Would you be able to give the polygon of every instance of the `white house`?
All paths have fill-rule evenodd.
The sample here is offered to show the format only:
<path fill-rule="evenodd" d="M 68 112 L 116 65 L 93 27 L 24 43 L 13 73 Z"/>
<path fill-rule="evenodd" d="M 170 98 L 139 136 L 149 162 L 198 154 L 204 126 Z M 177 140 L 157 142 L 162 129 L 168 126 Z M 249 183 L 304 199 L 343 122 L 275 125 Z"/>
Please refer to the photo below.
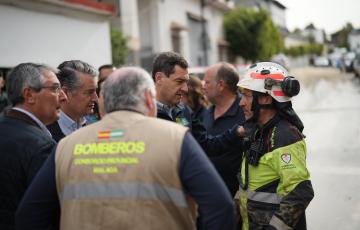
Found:
<path fill-rule="evenodd" d="M 267 10 L 270 14 L 274 24 L 278 27 L 282 35 L 286 35 L 288 30 L 287 31 L 286 21 L 286 17 L 285 12 L 286 14 L 286 8 L 283 4 L 278 1 L 274 0 L 235 0 L 235 5 L 238 6 L 249 7 L 257 9 L 263 9 Z"/>
<path fill-rule="evenodd" d="M 360 29 L 354 29 L 348 36 L 348 41 L 350 50 L 352 51 L 356 51 L 356 52 L 360 53 Z"/>
<path fill-rule="evenodd" d="M 109 17 L 113 14 L 111 6 L 102 3 L 88 4 L 80 4 L 76 2 L 87 2 L 81 1 L 66 0 L 62 1 L 52 0 L 0 0 L 0 69 L 4 72 L 18 64 L 24 62 L 29 62 L 44 63 L 56 68 L 62 61 L 73 59 L 79 59 L 87 62 L 97 67 L 106 63 L 111 63 L 111 52 L 110 29 Z"/>
<path fill-rule="evenodd" d="M 284 38 L 285 47 L 288 48 L 296 46 L 307 45 L 309 44 L 309 39 L 305 37 L 300 34 L 292 33 L 288 33 Z"/>
<path fill-rule="evenodd" d="M 202 8 L 201 0 L 136 0 L 130 1 L 124 0 L 120 0 L 121 24 L 122 30 L 132 43 L 132 50 L 138 49 L 138 55 L 142 66 L 150 70 L 153 59 L 156 54 L 163 51 L 176 51 L 183 55 L 188 61 L 190 66 L 202 66 L 212 64 L 222 60 L 226 60 L 227 43 L 224 38 L 223 23 L 223 15 L 232 8 L 228 1 L 222 0 L 203 1 L 205 3 Z M 206 36 L 202 37 L 203 31 L 206 31 Z"/>
<path fill-rule="evenodd" d="M 324 30 L 315 28 L 316 27 L 312 24 L 310 24 L 302 31 L 302 35 L 305 37 L 310 38 L 308 39 L 313 39 L 313 42 L 320 44 L 323 44 L 325 41 L 325 34 Z"/>

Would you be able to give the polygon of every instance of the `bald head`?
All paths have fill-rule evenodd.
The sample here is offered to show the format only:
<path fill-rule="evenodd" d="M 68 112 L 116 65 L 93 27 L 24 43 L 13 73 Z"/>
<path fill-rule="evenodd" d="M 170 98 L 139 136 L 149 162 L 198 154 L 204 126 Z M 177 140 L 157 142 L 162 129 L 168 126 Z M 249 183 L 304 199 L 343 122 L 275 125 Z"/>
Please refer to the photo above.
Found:
<path fill-rule="evenodd" d="M 221 80 L 223 80 L 225 84 L 225 85 L 229 90 L 235 94 L 237 91 L 237 84 L 239 80 L 239 76 L 235 67 L 231 64 L 224 62 L 220 62 L 222 63 L 218 63 L 211 67 L 212 71 L 214 71 L 215 77 L 215 81 L 218 82 Z"/>

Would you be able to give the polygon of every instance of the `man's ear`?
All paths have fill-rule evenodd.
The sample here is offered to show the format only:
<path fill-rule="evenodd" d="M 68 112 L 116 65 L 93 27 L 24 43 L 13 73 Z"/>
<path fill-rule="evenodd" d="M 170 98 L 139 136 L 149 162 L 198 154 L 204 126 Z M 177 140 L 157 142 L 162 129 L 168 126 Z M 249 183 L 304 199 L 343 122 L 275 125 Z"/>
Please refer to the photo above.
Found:
<path fill-rule="evenodd" d="M 165 75 L 161 72 L 156 72 L 154 78 L 155 78 L 154 81 L 155 79 L 155 84 L 161 84 L 162 78 L 163 80 L 163 75 Z"/>
<path fill-rule="evenodd" d="M 24 102 L 30 104 L 34 104 L 36 101 L 36 96 L 35 92 L 36 93 L 33 89 L 29 88 L 24 88 L 22 91 L 22 93 L 24 98 Z"/>
<path fill-rule="evenodd" d="M 222 91 L 225 87 L 225 84 L 224 80 L 220 80 L 219 79 L 218 84 Z"/>
<path fill-rule="evenodd" d="M 145 101 L 146 107 L 147 107 L 149 112 L 148 113 L 147 115 L 151 117 L 155 117 L 157 116 L 157 112 L 156 103 L 154 97 L 153 97 L 150 89 L 146 89 L 145 92 Z"/>

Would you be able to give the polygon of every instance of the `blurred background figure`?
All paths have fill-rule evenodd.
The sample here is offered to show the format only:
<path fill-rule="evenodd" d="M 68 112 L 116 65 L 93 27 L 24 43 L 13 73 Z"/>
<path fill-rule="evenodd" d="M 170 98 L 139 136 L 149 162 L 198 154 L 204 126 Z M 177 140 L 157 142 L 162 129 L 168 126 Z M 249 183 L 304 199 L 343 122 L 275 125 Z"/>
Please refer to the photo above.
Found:
<path fill-rule="evenodd" d="M 112 72 L 116 70 L 116 67 L 114 65 L 110 64 L 106 64 L 104 65 L 103 65 L 98 68 L 99 74 L 99 79 L 98 79 L 99 81 L 107 78 Z"/>
<path fill-rule="evenodd" d="M 98 84 L 96 92 L 99 98 L 100 96 L 100 89 L 101 85 L 106 79 L 110 74 L 116 70 L 116 67 L 111 64 L 106 64 L 101 66 L 98 68 L 99 74 L 98 81 L 97 85 Z M 88 124 L 93 123 L 100 120 L 102 116 L 101 117 L 101 113 L 98 102 L 95 102 L 93 113 L 90 114 L 85 116 Z"/>
<path fill-rule="evenodd" d="M 193 116 L 201 121 L 203 121 L 203 117 L 206 110 L 210 105 L 210 103 L 207 99 L 204 94 L 202 83 L 200 79 L 194 75 L 190 74 L 189 76 L 188 87 L 188 92 L 184 94 L 183 99 L 182 97 L 182 102 L 187 105 L 191 108 L 193 112 Z"/>
<path fill-rule="evenodd" d="M 99 98 L 96 93 L 97 83 L 97 78 L 98 72 L 94 67 L 80 60 L 73 60 L 69 61 L 65 61 L 58 66 L 59 72 L 57 76 L 61 84 L 63 90 L 68 97 L 68 101 L 62 104 L 59 120 L 49 125 L 48 128 L 52 135 L 55 141 L 58 141 L 76 130 L 84 126 L 88 123 L 85 116 L 93 113 L 95 104 Z"/>
<path fill-rule="evenodd" d="M 0 75 L 0 114 L 2 114 L 3 110 L 10 104 L 8 100 L 7 94 L 5 90 L 5 81 L 3 77 L 3 76 Z"/>
<path fill-rule="evenodd" d="M 98 121 L 106 114 L 103 102 L 103 93 L 102 89 L 106 78 L 104 78 L 98 81 L 98 86 L 96 91 L 98 96 L 98 103 L 97 101 L 95 108 L 94 106 L 94 111 L 93 116 L 95 116 L 96 121 Z"/>

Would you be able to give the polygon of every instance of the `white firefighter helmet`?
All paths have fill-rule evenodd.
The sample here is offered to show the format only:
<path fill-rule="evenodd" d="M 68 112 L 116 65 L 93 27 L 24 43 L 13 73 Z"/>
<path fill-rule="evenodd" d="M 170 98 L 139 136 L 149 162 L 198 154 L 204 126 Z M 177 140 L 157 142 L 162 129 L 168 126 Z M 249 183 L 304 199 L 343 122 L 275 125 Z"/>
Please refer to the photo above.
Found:
<path fill-rule="evenodd" d="M 300 86 L 298 81 L 292 77 L 288 76 L 287 70 L 279 64 L 271 62 L 261 62 L 252 65 L 248 68 L 243 78 L 239 81 L 238 86 L 241 88 L 268 94 L 272 96 L 276 101 L 280 102 L 284 102 L 291 101 L 291 97 L 297 95 L 300 89 Z"/>

